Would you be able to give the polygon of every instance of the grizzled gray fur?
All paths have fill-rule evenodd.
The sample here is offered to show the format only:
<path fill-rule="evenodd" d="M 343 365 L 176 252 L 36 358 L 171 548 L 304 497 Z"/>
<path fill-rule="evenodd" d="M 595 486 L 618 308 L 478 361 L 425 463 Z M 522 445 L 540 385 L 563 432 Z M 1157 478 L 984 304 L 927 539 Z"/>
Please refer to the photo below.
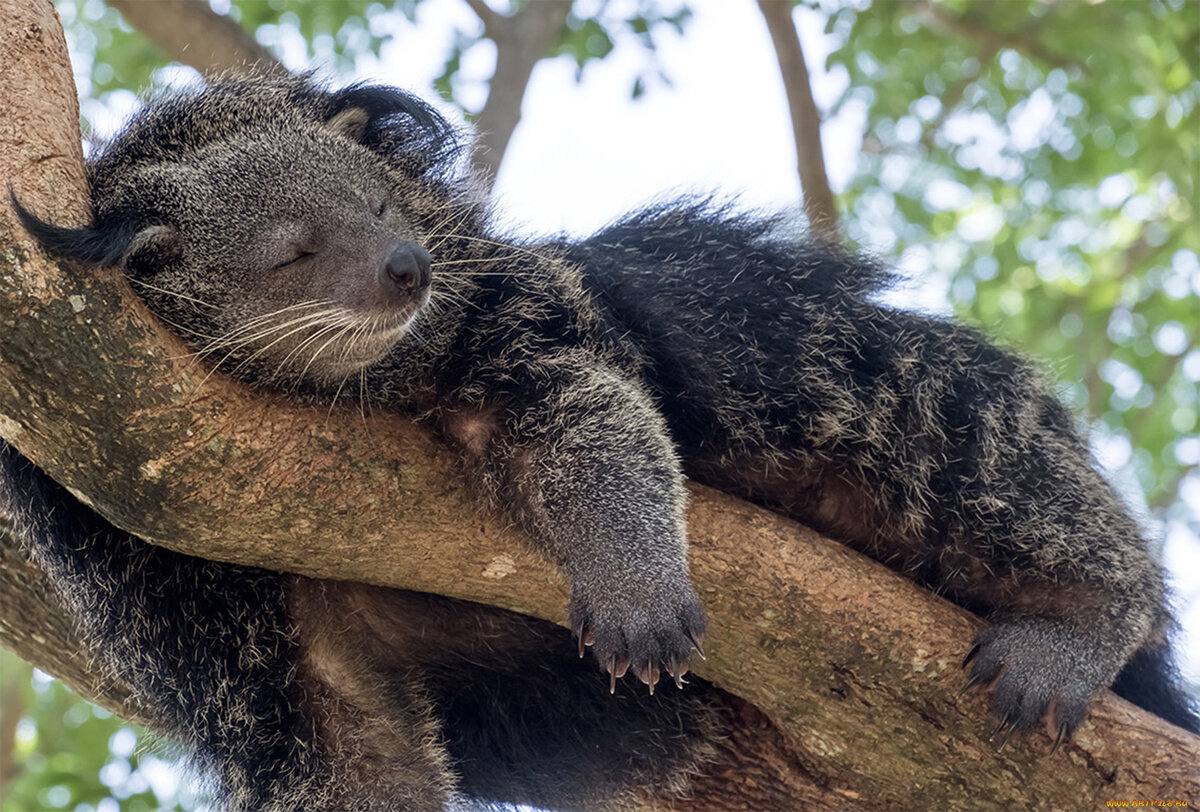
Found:
<path fill-rule="evenodd" d="M 619 696 L 611 698 L 554 627 L 493 610 L 410 593 L 314 581 L 190 559 L 148 546 L 104 523 L 13 452 L 0 447 L 0 492 L 22 517 L 31 548 L 72 599 L 97 640 L 190 745 L 231 808 L 438 808 L 463 801 L 567 807 L 611 803 L 667 781 L 681 790 L 721 726 L 701 684 L 648 697 L 621 678 L 629 670 L 652 688 L 664 671 L 680 682 L 704 632 L 703 612 L 687 573 L 684 474 L 796 516 L 993 619 L 966 656 L 970 684 L 988 684 L 1002 726 L 1070 735 L 1096 692 L 1113 684 L 1154 711 L 1195 729 L 1195 721 L 1170 680 L 1163 575 L 1126 510 L 1094 467 L 1071 418 L 1031 368 L 962 326 L 884 306 L 874 298 L 890 279 L 876 264 L 787 230 L 786 223 L 688 199 L 637 212 L 584 240 L 520 240 L 497 232 L 449 127 L 427 106 L 391 88 L 358 85 L 334 92 L 308 80 L 232 79 L 155 99 L 89 164 L 94 222 L 85 229 L 62 229 L 17 209 L 47 251 L 90 264 L 119 264 L 149 306 L 214 366 L 258 386 L 406 412 L 437 428 L 459 451 L 484 500 L 515 518 L 570 577 L 572 624 Z M 161 594 L 164 571 L 181 594 Z"/>

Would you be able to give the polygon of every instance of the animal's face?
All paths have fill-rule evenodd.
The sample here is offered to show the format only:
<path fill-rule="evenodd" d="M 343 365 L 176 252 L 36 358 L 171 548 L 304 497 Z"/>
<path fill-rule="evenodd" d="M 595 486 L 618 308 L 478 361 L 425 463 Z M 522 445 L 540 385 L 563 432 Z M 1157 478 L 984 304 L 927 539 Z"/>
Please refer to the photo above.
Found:
<path fill-rule="evenodd" d="M 302 376 L 315 383 L 334 383 L 378 360 L 395 346 L 430 295 L 431 260 L 406 203 L 406 180 L 383 161 L 339 133 L 315 129 L 310 132 L 281 134 L 261 133 L 206 149 L 182 166 L 173 167 L 161 188 L 173 224 L 142 233 L 124 263 L 137 292 L 167 321 L 183 327 L 185 340 L 217 361 L 259 380 L 293 381 Z"/>
<path fill-rule="evenodd" d="M 27 226 L 53 253 L 98 264 L 120 264 L 140 296 L 194 349 L 222 369 L 266 385 L 333 387 L 395 349 L 430 298 L 432 261 L 422 228 L 434 206 L 427 185 L 405 160 L 402 137 L 378 122 L 418 104 L 394 91 L 357 90 L 320 98 L 327 106 L 307 115 L 260 115 L 246 99 L 246 91 L 219 87 L 173 109 L 133 123 L 123 136 L 137 160 L 127 160 L 118 141 L 113 158 L 93 171 L 98 223 L 84 230 L 59 229 L 18 210 Z M 265 104 L 294 102 L 277 94 L 259 101 Z M 147 149 L 139 145 L 148 138 L 163 142 Z M 180 138 L 177 120 L 188 122 Z M 246 120 L 229 124 L 234 115 Z"/>

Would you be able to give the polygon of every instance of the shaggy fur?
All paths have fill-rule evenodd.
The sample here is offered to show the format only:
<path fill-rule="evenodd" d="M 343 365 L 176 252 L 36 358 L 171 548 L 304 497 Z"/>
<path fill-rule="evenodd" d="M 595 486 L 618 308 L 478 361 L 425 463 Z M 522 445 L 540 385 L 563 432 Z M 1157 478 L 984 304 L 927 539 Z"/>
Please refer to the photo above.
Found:
<path fill-rule="evenodd" d="M 74 602 L 99 644 L 199 754 L 230 806 L 240 808 L 433 808 L 470 801 L 568 807 L 609 803 L 682 776 L 699 761 L 716 729 L 702 684 L 649 697 L 618 678 L 630 669 L 653 688 L 663 670 L 680 678 L 705 625 L 687 570 L 683 474 L 795 515 L 994 619 L 968 654 L 971 683 L 991 683 L 994 707 L 1010 729 L 1040 725 L 1069 736 L 1096 692 L 1112 684 L 1131 657 L 1143 678 L 1116 683 L 1136 701 L 1194 731 L 1196 722 L 1169 676 L 1163 574 L 1113 491 L 1095 470 L 1071 418 L 1030 368 L 962 326 L 878 305 L 873 297 L 890 279 L 878 265 L 789 231 L 784 222 L 683 200 L 638 212 L 583 241 L 524 241 L 497 233 L 464 167 L 453 131 L 425 105 L 393 89 L 359 86 L 333 92 L 307 80 L 227 79 L 152 101 L 90 165 L 94 223 L 85 229 L 60 229 L 17 207 L 28 229 L 55 255 L 94 264 L 119 263 L 148 304 L 217 367 L 252 383 L 334 401 L 343 396 L 426 420 L 458 448 L 484 499 L 516 519 L 570 576 L 572 623 L 618 691 L 612 701 L 558 629 L 502 612 L 427 596 L 296 578 L 189 559 L 144 544 L 105 524 L 10 450 L 0 451 L 0 493 L 22 518 L 31 549 Z M 432 254 L 432 283 L 405 287 L 386 272 L 390 257 L 419 255 Z"/>

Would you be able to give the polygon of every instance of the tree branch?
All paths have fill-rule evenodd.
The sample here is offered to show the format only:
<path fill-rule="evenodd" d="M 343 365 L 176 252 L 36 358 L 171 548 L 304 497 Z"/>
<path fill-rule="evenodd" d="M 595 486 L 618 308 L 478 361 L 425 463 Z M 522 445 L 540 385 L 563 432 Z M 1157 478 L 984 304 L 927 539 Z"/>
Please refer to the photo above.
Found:
<path fill-rule="evenodd" d="M 947 120 L 956 110 L 968 87 L 981 76 L 999 51 L 1001 46 L 997 43 L 991 42 L 984 45 L 977 60 L 978 66 L 975 70 L 967 72 L 954 83 L 948 87 L 939 99 L 940 109 L 937 115 L 925 125 L 918 142 L 927 149 L 932 148 L 935 137 Z"/>
<path fill-rule="evenodd" d="M 520 120 L 522 103 L 534 68 L 549 52 L 556 42 L 570 12 L 571 0 L 540 0 L 528 3 L 517 13 L 506 16 L 495 12 L 482 0 L 467 0 L 470 6 L 484 23 L 484 34 L 497 46 L 496 67 L 489 85 L 488 97 L 476 120 L 478 139 L 473 162 L 481 177 L 489 184 L 494 181 L 513 133 Z"/>
<path fill-rule="evenodd" d="M 497 12 L 490 7 L 485 0 L 464 0 L 469 7 L 484 24 L 485 34 L 490 36 L 498 24 L 504 19 L 504 15 Z"/>
<path fill-rule="evenodd" d="M 116 272 L 87 273 L 57 266 L 37 254 L 4 206 L 0 219 L 0 434 L 115 523 L 151 541 L 193 555 L 326 577 L 357 580 L 471 600 L 563 623 L 566 593 L 560 576 L 502 521 L 478 514 L 446 451 L 424 429 L 393 414 L 364 420 L 353 410 L 327 412 L 245 389 L 187 362 L 180 343 L 151 317 Z M 958 694 L 963 678 L 958 664 L 979 621 L 880 566 L 769 511 L 695 484 L 689 517 L 692 569 L 710 616 L 709 656 L 698 672 L 746 702 L 764 734 L 751 738 L 760 755 L 731 758 L 730 774 L 699 781 L 724 792 L 777 768 L 802 781 L 792 793 L 783 780 L 769 787 L 797 799 L 805 787 L 819 793 L 812 805 L 968 809 L 980 804 L 1073 808 L 1114 798 L 1200 798 L 1200 741 L 1110 695 L 1102 696 L 1074 741 L 1050 760 L 1044 736 L 1028 737 L 998 754 L 986 739 L 993 725 L 980 696 Z M 8 126 L 0 128 L 0 173 L 36 212 L 79 223 L 86 210 L 71 74 L 50 0 L 21 0 L 0 6 L 8 70 L 0 73 L 0 97 L 9 101 Z M 85 693 L 110 696 L 88 671 L 86 652 L 46 644 L 47 629 L 33 625 L 56 616 L 33 574 L 0 561 L 0 637 L 53 673 L 74 674 Z M 48 627 L 67 642 L 70 631 Z"/>
<path fill-rule="evenodd" d="M 826 236 L 836 238 L 838 231 L 838 210 L 826 171 L 821 138 L 821 118 L 812 93 L 809 74 L 798 33 L 792 16 L 793 6 L 784 0 L 757 0 L 772 40 L 785 90 L 790 113 L 805 213 L 812 229 Z"/>
<path fill-rule="evenodd" d="M 1002 31 L 966 15 L 958 16 L 933 0 L 926 0 L 921 9 L 921 13 L 930 28 L 955 36 L 963 37 L 980 42 L 986 49 L 998 45 L 1015 50 L 1047 65 L 1064 69 L 1071 68 L 1082 71 L 1083 67 L 1081 63 L 1066 58 L 1045 48 L 1028 31 Z"/>
<path fill-rule="evenodd" d="M 996 55 L 1005 47 L 1016 48 L 1029 53 L 1035 52 L 1038 57 L 1055 64 L 1054 57 L 1043 52 L 1032 38 L 1040 24 L 1051 11 L 1057 0 L 1046 3 L 1042 16 L 1030 16 L 1021 30 L 1012 32 L 999 31 L 994 28 L 975 24 L 967 18 L 954 16 L 928 2 L 921 8 L 920 15 L 929 27 L 940 32 L 965 36 L 977 42 L 980 48 L 976 69 L 968 72 L 947 88 L 940 99 L 941 108 L 937 116 L 926 125 L 918 142 L 927 149 L 933 146 L 934 137 L 947 120 L 955 111 L 967 88 L 985 72 Z"/>
<path fill-rule="evenodd" d="M 270 52 L 256 41 L 253 36 L 234 20 L 213 11 L 206 0 L 108 0 L 108 4 L 119 11 L 124 19 L 172 59 L 192 67 L 204 74 L 208 74 L 252 65 L 263 71 L 285 70 Z"/>

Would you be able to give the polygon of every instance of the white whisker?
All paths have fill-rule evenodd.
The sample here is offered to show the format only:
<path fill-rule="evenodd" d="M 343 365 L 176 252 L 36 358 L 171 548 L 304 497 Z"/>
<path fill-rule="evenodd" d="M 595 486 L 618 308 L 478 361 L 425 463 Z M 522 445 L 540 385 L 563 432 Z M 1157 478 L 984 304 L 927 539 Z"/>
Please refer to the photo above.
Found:
<path fill-rule="evenodd" d="M 192 303 L 215 310 L 220 310 L 218 306 L 212 304 L 191 296 L 159 287 L 143 280 L 132 277 L 127 277 L 132 284 Z"/>

